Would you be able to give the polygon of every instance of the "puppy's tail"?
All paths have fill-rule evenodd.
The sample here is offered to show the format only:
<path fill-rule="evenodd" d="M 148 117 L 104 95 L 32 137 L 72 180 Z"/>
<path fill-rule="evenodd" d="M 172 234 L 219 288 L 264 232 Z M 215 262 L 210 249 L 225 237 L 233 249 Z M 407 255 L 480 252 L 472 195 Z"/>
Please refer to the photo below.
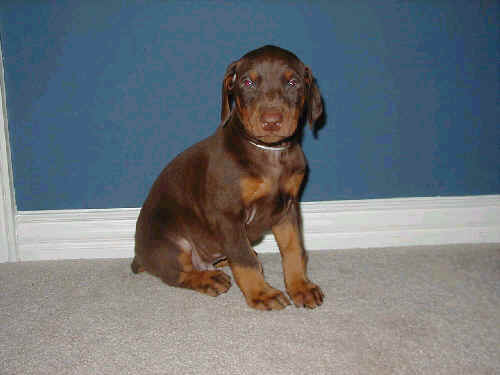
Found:
<path fill-rule="evenodd" d="M 144 268 L 140 264 L 135 257 L 134 258 L 131 264 L 131 269 L 134 274 L 137 274 L 145 271 Z"/>

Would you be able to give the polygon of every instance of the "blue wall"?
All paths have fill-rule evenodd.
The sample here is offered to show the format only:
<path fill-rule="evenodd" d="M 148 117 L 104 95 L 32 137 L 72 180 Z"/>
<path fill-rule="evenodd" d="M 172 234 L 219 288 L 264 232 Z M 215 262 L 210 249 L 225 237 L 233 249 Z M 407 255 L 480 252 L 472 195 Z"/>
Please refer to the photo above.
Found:
<path fill-rule="evenodd" d="M 20 210 L 126 207 L 140 207 L 151 184 L 164 165 L 183 149 L 213 132 L 219 121 L 221 80 L 227 65 L 249 50 L 271 42 L 293 51 L 312 68 L 324 96 L 328 118 L 316 139 L 307 131 L 303 145 L 310 164 L 310 176 L 302 201 L 418 196 L 500 194 L 500 130 L 498 118 L 499 80 L 497 63 L 499 54 L 499 2 L 459 1 L 271 1 L 218 2 L 210 1 L 60 1 L 2 1 L 0 25 L 6 80 L 7 103 L 17 205 Z"/>

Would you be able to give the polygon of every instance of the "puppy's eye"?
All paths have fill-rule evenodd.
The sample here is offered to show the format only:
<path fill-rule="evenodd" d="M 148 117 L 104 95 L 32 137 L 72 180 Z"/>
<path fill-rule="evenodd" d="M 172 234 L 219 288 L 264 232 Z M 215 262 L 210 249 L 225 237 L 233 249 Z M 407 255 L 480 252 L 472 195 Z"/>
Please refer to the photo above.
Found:
<path fill-rule="evenodd" d="M 248 78 L 244 78 L 242 82 L 244 87 L 250 88 L 255 86 L 255 83 L 251 80 Z"/>
<path fill-rule="evenodd" d="M 290 79 L 288 82 L 288 86 L 292 87 L 296 87 L 298 83 L 296 79 Z"/>

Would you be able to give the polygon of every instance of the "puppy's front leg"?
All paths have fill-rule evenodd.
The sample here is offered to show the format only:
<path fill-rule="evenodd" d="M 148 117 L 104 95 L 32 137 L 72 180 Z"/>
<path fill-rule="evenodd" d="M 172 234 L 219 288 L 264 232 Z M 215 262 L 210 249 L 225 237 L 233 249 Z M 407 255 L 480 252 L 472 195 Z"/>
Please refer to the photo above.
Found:
<path fill-rule="evenodd" d="M 322 304 L 324 296 L 320 288 L 315 284 L 308 280 L 306 273 L 307 258 L 302 244 L 298 220 L 298 210 L 297 203 L 295 201 L 287 215 L 280 223 L 272 227 L 272 231 L 279 246 L 280 252 L 282 256 L 282 262 L 286 288 L 289 295 L 297 307 L 301 307 L 314 308 Z"/>
<path fill-rule="evenodd" d="M 254 250 L 253 251 L 243 227 L 239 234 L 239 239 L 234 243 L 238 244 L 228 253 L 228 258 L 231 269 L 236 282 L 244 295 L 247 303 L 250 307 L 261 310 L 280 310 L 291 304 L 288 298 L 281 291 L 270 286 L 264 279 L 261 265 Z"/>

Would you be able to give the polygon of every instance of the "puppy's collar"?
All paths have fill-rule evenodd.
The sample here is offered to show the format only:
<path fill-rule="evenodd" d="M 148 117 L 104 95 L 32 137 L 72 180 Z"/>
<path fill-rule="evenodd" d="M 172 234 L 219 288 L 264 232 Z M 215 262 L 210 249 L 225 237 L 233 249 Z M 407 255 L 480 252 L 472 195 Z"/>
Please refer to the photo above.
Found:
<path fill-rule="evenodd" d="M 269 145 L 257 142 L 247 135 L 247 133 L 239 126 L 235 126 L 234 128 L 236 132 L 238 132 L 242 138 L 249 142 L 253 146 L 264 150 L 273 151 L 283 151 L 287 150 L 292 147 L 292 142 L 287 141 L 273 145 Z M 233 118 L 234 108 L 231 110 L 231 114 L 226 122 L 224 122 L 222 126 L 226 126 L 230 121 Z"/>
<path fill-rule="evenodd" d="M 273 146 L 260 144 L 256 143 L 249 139 L 247 139 L 248 142 L 254 146 L 261 149 L 273 151 L 283 151 L 288 149 L 291 147 L 291 143 L 290 142 L 286 142 L 285 144 Z"/>

